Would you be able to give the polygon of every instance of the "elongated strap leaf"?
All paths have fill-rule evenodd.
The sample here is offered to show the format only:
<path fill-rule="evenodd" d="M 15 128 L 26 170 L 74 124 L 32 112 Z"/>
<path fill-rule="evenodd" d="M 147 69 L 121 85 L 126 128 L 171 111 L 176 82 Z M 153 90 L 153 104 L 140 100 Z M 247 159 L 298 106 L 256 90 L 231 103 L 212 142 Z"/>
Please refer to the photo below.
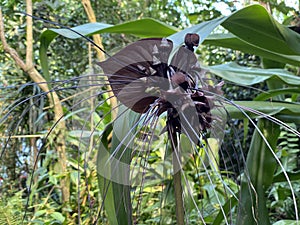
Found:
<path fill-rule="evenodd" d="M 300 77 L 296 76 L 292 73 L 286 70 L 282 69 L 269 69 L 253 68 L 249 67 L 241 66 L 235 63 L 229 63 L 225 64 L 207 67 L 206 68 L 213 73 L 218 76 L 226 80 L 242 85 L 252 85 L 260 83 L 268 80 L 277 78 L 282 81 L 282 83 L 288 84 L 294 86 L 300 86 Z"/>
<path fill-rule="evenodd" d="M 277 118 L 285 122 L 291 122 L 300 123 L 300 108 L 299 104 L 288 103 L 280 102 L 273 102 L 253 101 L 234 101 L 234 105 L 225 105 L 225 107 L 228 112 L 232 118 L 235 118 L 242 119 L 246 117 L 242 111 L 246 112 L 251 118 L 261 118 L 265 116 L 261 114 L 258 114 L 260 115 L 254 113 L 247 110 L 248 109 L 252 111 L 255 110 L 260 112 L 261 113 L 272 116 L 276 115 L 276 119 Z"/>
<path fill-rule="evenodd" d="M 271 51 L 257 46 L 247 42 L 232 34 L 232 33 L 229 33 L 225 34 L 213 34 L 209 36 L 204 40 L 203 44 L 206 45 L 213 45 L 242 51 L 243 52 L 257 55 L 263 57 L 271 59 L 275 61 L 292 64 L 295 65 L 299 65 L 300 63 L 300 56 L 298 55 L 289 55 L 283 54 L 276 52 L 276 50 L 275 45 L 273 50 Z M 297 45 L 297 43 L 294 44 Z"/>

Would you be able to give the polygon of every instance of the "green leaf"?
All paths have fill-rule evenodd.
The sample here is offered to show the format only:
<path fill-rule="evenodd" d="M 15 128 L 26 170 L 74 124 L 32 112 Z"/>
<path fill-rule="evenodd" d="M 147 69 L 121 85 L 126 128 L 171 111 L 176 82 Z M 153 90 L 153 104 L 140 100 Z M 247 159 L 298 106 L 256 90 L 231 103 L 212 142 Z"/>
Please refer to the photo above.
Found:
<path fill-rule="evenodd" d="M 131 224 L 132 222 L 131 202 L 130 193 L 130 171 L 131 155 L 133 143 L 133 137 L 135 130 L 135 125 L 140 115 L 128 109 L 124 106 L 120 106 L 119 109 L 117 118 L 114 123 L 114 125 L 107 125 L 107 129 L 104 134 L 101 141 L 97 159 L 97 167 L 99 182 L 99 186 L 110 224 Z M 107 138 L 111 130 L 113 132 L 111 148 L 108 147 Z"/>
<path fill-rule="evenodd" d="M 218 76 L 226 80 L 242 85 L 251 85 L 260 83 L 270 79 L 274 79 L 277 78 L 283 82 L 283 83 L 288 84 L 294 86 L 300 86 L 300 77 L 296 76 L 292 73 L 286 70 L 282 69 L 268 69 L 254 68 L 241 66 L 237 64 L 232 62 L 232 63 L 223 64 L 214 66 L 207 67 L 208 70 Z"/>
<path fill-rule="evenodd" d="M 148 18 L 146 19 L 142 19 L 129 22 L 128 22 L 110 27 L 97 32 L 98 33 L 121 33 L 132 34 L 141 37 L 165 37 L 179 31 L 178 29 L 172 26 L 166 24 L 154 19 Z"/>
<path fill-rule="evenodd" d="M 178 46 L 183 44 L 185 34 L 190 33 L 197 33 L 200 37 L 200 43 L 202 43 L 209 35 L 214 29 L 227 19 L 227 17 L 222 17 L 207 21 L 206 21 L 188 28 L 187 28 L 168 37 L 168 39 L 172 40 L 174 44 Z"/>
<path fill-rule="evenodd" d="M 253 99 L 256 101 L 261 101 L 265 100 L 270 99 L 273 97 L 286 94 L 290 95 L 293 94 L 300 94 L 300 89 L 298 88 L 285 88 L 281 89 L 269 90 L 268 92 L 260 94 L 256 97 Z"/>
<path fill-rule="evenodd" d="M 131 188 L 130 183 L 130 168 L 132 148 L 134 144 L 136 125 L 140 115 L 130 110 L 123 105 L 119 107 L 118 114 L 117 118 L 114 123 L 113 132 L 111 152 L 116 162 L 111 165 L 112 177 L 116 179 L 115 181 L 112 181 L 114 197 L 115 204 L 117 217 L 118 221 L 118 225 L 132 224 L 132 210 L 130 192 Z"/>
<path fill-rule="evenodd" d="M 50 214 L 50 216 L 61 223 L 63 223 L 65 221 L 65 217 L 60 213 L 58 212 L 54 212 Z"/>
<path fill-rule="evenodd" d="M 112 130 L 112 124 L 108 124 L 102 136 L 97 157 L 97 165 L 98 185 L 100 190 L 100 194 L 101 194 L 104 207 L 107 214 L 108 220 L 110 224 L 118 224 L 115 207 L 114 200 L 114 196 L 111 181 L 108 179 L 111 175 L 111 171 L 109 166 L 108 165 L 104 171 L 103 167 L 109 158 L 108 146 L 108 142 L 107 141 L 110 134 Z"/>
<path fill-rule="evenodd" d="M 300 172 L 287 172 L 287 174 L 290 180 L 293 181 L 299 181 L 300 179 Z M 282 172 L 280 173 L 275 176 L 274 175 L 273 182 L 285 182 L 287 178 L 286 177 L 284 173 Z"/>
<path fill-rule="evenodd" d="M 207 153 L 207 158 L 211 168 L 215 168 L 213 169 L 218 170 L 219 166 L 219 157 L 220 141 L 218 139 L 214 138 L 207 138 L 207 144 L 209 147 L 209 151 Z"/>
<path fill-rule="evenodd" d="M 41 66 L 43 73 L 43 75 L 47 82 L 48 82 L 52 79 L 50 79 L 48 62 L 47 58 L 47 50 L 51 41 L 58 35 L 54 33 L 49 30 L 45 30 L 47 31 L 43 32 L 40 38 L 40 43 L 39 53 Z M 51 83 L 47 84 L 50 85 L 50 84 Z M 50 86 L 49 87 L 50 89 Z"/>
<path fill-rule="evenodd" d="M 219 212 L 215 218 L 212 225 L 218 225 L 222 224 L 223 219 L 224 221 L 224 216 L 223 212 L 226 214 L 224 215 L 228 215 L 234 206 L 236 206 L 238 202 L 238 200 L 235 196 L 238 196 L 238 194 L 234 194 L 236 195 L 228 199 L 224 205 L 222 207 L 223 211 L 221 210 L 219 210 Z"/>
<path fill-rule="evenodd" d="M 288 103 L 280 102 L 273 102 L 253 101 L 234 101 L 229 105 L 225 105 L 225 107 L 228 112 L 232 118 L 242 119 L 246 117 L 245 116 L 243 112 L 245 112 L 252 118 L 264 117 L 266 116 L 259 114 L 260 115 L 255 114 L 257 113 L 249 112 L 254 110 L 262 113 L 268 115 L 276 115 L 276 118 L 278 118 L 286 122 L 300 123 L 300 109 L 299 104 Z"/>
<path fill-rule="evenodd" d="M 34 215 L 36 217 L 38 217 L 45 214 L 47 211 L 45 210 L 38 210 L 40 211 L 36 211 Z"/>
<path fill-rule="evenodd" d="M 234 49 L 264 57 L 276 61 L 300 66 L 300 35 L 286 27 L 280 24 L 270 15 L 268 13 L 265 8 L 259 5 L 251 5 L 240 10 L 227 17 L 222 18 L 217 22 L 221 22 L 221 25 L 231 33 L 224 34 L 216 34 L 206 37 L 205 34 L 202 38 L 203 44 L 209 44 Z M 205 23 L 215 29 L 215 24 L 216 20 L 211 21 L 205 22 L 195 26 L 196 27 Z M 193 27 L 190 27 L 189 30 L 193 30 Z"/>
<path fill-rule="evenodd" d="M 246 7 L 234 13 L 225 20 L 222 24 L 222 26 L 242 40 L 248 43 L 264 49 L 282 54 L 291 55 L 300 55 L 300 36 L 295 32 L 291 30 L 287 27 L 280 24 L 267 12 L 265 8 L 260 5 L 251 5 L 253 6 Z"/>
<path fill-rule="evenodd" d="M 45 55 L 46 50 L 52 41 L 56 36 L 61 35 L 67 38 L 75 39 L 80 38 L 83 36 L 89 36 L 98 33 L 118 33 L 131 34 L 142 37 L 163 37 L 168 36 L 178 31 L 177 28 L 168 25 L 161 22 L 157 20 L 152 19 L 148 18 L 150 19 L 145 19 L 137 20 L 116 25 L 113 25 L 101 23 L 91 23 L 85 24 L 71 28 L 72 30 L 64 28 L 58 29 L 50 29 L 43 32 L 40 38 L 41 44 L 40 53 L 40 57 Z M 75 32 L 71 31 L 74 30 Z"/>
<path fill-rule="evenodd" d="M 266 69 L 277 68 L 275 69 L 282 68 L 283 70 L 283 67 L 284 69 L 286 64 L 281 62 L 275 61 L 271 59 L 265 58 L 262 57 L 261 60 L 261 64 L 262 68 Z"/>
<path fill-rule="evenodd" d="M 78 184 L 78 175 L 79 175 L 77 171 L 72 171 L 70 174 L 71 182 L 77 186 Z"/>
<path fill-rule="evenodd" d="M 260 119 L 252 138 L 248 155 L 247 154 L 245 177 L 248 176 L 251 182 L 251 187 L 248 179 L 243 179 L 241 187 L 241 191 L 239 205 L 237 224 L 243 225 L 262 224 L 266 225 L 270 224 L 266 202 L 265 190 L 271 185 L 276 166 L 276 161 L 272 152 L 275 149 L 280 132 L 280 127 L 271 121 L 263 119 Z"/>
<path fill-rule="evenodd" d="M 67 38 L 74 39 L 80 38 L 83 36 L 89 36 L 95 33 L 108 28 L 113 27 L 113 25 L 101 23 L 88 23 L 86 24 L 81 25 L 71 28 L 72 29 L 60 28 L 61 29 L 52 28 L 42 33 L 42 36 L 48 37 L 51 37 L 47 40 L 50 41 L 56 37 L 58 34 Z"/>
<path fill-rule="evenodd" d="M 85 24 L 71 28 L 75 31 L 80 34 L 78 34 L 68 29 L 63 28 L 59 29 L 49 29 L 48 33 L 49 32 L 58 34 L 68 38 L 74 39 L 81 38 L 83 34 L 83 36 L 90 36 L 94 34 L 107 33 L 117 33 L 132 34 L 141 37 L 163 37 L 168 36 L 173 33 L 178 31 L 178 29 L 154 19 L 147 18 L 123 23 L 117 25 L 113 25 L 101 23 L 91 23 Z M 44 32 L 45 33 L 47 37 L 50 34 Z M 50 35 L 53 37 L 54 34 Z"/>
<path fill-rule="evenodd" d="M 267 50 L 247 42 L 230 33 L 226 34 L 215 34 L 211 35 L 204 40 L 203 44 L 206 45 L 213 45 L 232 49 L 239 50 L 243 52 L 257 55 L 263 57 L 271 59 L 276 61 L 281 62 L 287 63 L 299 66 L 300 62 L 300 56 L 298 55 L 288 55 L 277 53 L 275 48 L 274 51 Z"/>

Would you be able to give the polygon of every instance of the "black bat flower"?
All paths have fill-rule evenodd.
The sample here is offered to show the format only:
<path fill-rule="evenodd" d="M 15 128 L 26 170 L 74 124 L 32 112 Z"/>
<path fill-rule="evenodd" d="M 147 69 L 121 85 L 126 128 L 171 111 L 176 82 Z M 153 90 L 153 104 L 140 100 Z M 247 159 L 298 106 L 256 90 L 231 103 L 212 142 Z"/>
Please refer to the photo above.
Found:
<path fill-rule="evenodd" d="M 168 113 L 168 119 L 167 123 L 171 124 L 174 131 L 188 133 L 191 138 L 196 142 L 199 131 L 204 131 L 211 126 L 212 118 L 211 110 L 214 105 L 212 103 L 213 99 L 207 96 L 208 91 L 213 90 L 219 94 L 221 93 L 221 84 L 214 87 L 210 86 L 203 81 L 202 72 L 200 66 L 194 53 L 194 47 L 199 45 L 199 36 L 196 34 L 187 34 L 185 37 L 185 45 L 180 47 L 172 57 L 173 42 L 170 40 L 163 38 L 142 39 L 126 47 L 105 61 L 98 64 L 103 68 L 105 73 L 109 75 L 109 82 L 115 95 L 119 101 L 137 113 L 145 113 L 150 110 L 158 116 L 167 111 Z"/>

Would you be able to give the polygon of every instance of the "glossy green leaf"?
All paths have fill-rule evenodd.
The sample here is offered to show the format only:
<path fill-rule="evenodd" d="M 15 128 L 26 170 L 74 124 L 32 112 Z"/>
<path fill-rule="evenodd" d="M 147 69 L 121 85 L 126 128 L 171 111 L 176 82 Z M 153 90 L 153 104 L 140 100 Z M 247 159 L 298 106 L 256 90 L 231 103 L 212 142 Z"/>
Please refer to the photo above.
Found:
<path fill-rule="evenodd" d="M 261 60 L 261 67 L 265 69 L 273 69 L 271 68 L 280 69 L 284 69 L 286 65 L 286 63 L 272 60 L 273 59 L 270 59 L 262 57 Z"/>
<path fill-rule="evenodd" d="M 207 40 L 206 44 L 210 43 L 216 45 L 241 50 L 245 52 L 254 54 L 277 61 L 289 63 L 300 66 L 300 35 L 286 27 L 280 24 L 267 12 L 265 8 L 259 5 L 252 5 L 236 12 L 229 16 L 222 24 L 223 27 L 228 30 L 231 34 L 223 34 Z"/>
<path fill-rule="evenodd" d="M 47 50 L 49 46 L 51 41 L 58 35 L 54 33 L 53 33 L 48 30 L 44 31 L 46 32 L 43 32 L 40 38 L 40 44 L 39 53 L 41 66 L 43 73 L 43 75 L 46 80 L 46 81 L 50 81 L 49 69 L 47 57 Z M 47 84 L 50 85 L 50 84 L 51 83 Z"/>
<path fill-rule="evenodd" d="M 97 33 L 120 33 L 131 34 L 142 37 L 163 37 L 168 36 L 178 31 L 177 28 L 168 25 L 156 20 L 152 19 L 143 19 L 115 25 L 100 23 L 91 23 L 85 24 L 78 26 L 72 28 L 72 30 L 64 28 L 58 29 L 50 29 L 43 32 L 40 39 L 41 43 L 41 50 L 40 54 L 44 54 L 46 50 L 51 42 L 56 36 L 61 35 L 67 38 L 73 39 L 80 38 L 83 36 L 90 36 Z"/>
<path fill-rule="evenodd" d="M 116 25 L 112 27 L 101 30 L 101 33 L 121 33 L 132 34 L 141 37 L 165 37 L 179 31 L 178 29 L 172 26 L 166 24 L 154 19 L 149 18 L 147 19 L 142 19 L 124 23 L 122 24 Z"/>
<path fill-rule="evenodd" d="M 248 43 L 264 49 L 282 54 L 291 55 L 300 55 L 300 35 L 295 32 L 291 30 L 287 27 L 280 24 L 269 14 L 263 6 L 259 5 L 253 5 L 238 11 L 234 13 L 226 20 L 222 24 L 222 26 L 242 40 Z"/>
<path fill-rule="evenodd" d="M 118 112 L 118 116 L 114 123 L 113 132 L 111 151 L 117 163 L 117 165 L 113 163 L 111 169 L 113 178 L 119 178 L 113 182 L 112 180 L 114 199 L 116 208 L 116 212 L 118 221 L 118 225 L 124 225 L 133 223 L 132 218 L 132 210 L 130 192 L 131 189 L 130 184 L 130 168 L 132 149 L 134 145 L 135 131 L 137 121 L 140 115 L 130 110 L 124 106 L 120 106 Z"/>
<path fill-rule="evenodd" d="M 63 29 L 51 29 L 48 31 L 73 39 L 79 38 L 83 36 L 89 36 L 98 33 L 117 33 L 132 34 L 141 37 L 163 37 L 168 36 L 178 31 L 178 29 L 172 26 L 166 24 L 154 19 L 148 18 L 122 23 L 123 24 L 113 25 L 101 23 L 90 23 L 82 25 L 72 28 L 72 29 L 81 34 L 79 35 L 70 30 L 62 28 Z"/>
<path fill-rule="evenodd" d="M 107 214 L 107 217 L 110 224 L 118 224 L 114 201 L 114 196 L 111 181 L 108 179 L 111 175 L 111 171 L 109 166 L 108 165 L 104 171 L 103 167 L 109 158 L 108 145 L 108 137 L 110 134 L 112 130 L 112 124 L 108 124 L 102 136 L 101 143 L 100 141 L 97 157 L 97 168 L 98 184 L 104 207 Z"/>
<path fill-rule="evenodd" d="M 280 62 L 289 63 L 289 64 L 298 65 L 299 67 L 300 61 L 300 56 L 298 55 L 291 55 L 281 54 L 277 52 L 276 53 L 276 49 L 273 51 L 268 50 L 249 43 L 230 33 L 226 33 L 228 34 L 213 34 L 209 36 L 204 40 L 203 44 L 206 45 L 213 45 L 242 51 L 243 52 L 253 54 Z"/>
<path fill-rule="evenodd" d="M 97 166 L 99 185 L 104 204 L 110 223 L 119 225 L 126 224 L 132 224 L 132 217 L 130 191 L 130 169 L 131 155 L 135 130 L 134 127 L 140 115 L 128 109 L 124 106 L 120 106 L 118 112 L 117 118 L 112 126 L 111 124 L 106 127 L 110 128 L 104 132 L 100 146 L 97 159 Z M 107 142 L 107 136 L 112 130 L 113 134 L 110 148 Z"/>
<path fill-rule="evenodd" d="M 300 77 L 296 76 L 292 73 L 286 70 L 282 69 L 266 69 L 247 67 L 241 66 L 237 64 L 232 62 L 232 63 L 225 64 L 207 67 L 208 70 L 218 76 L 226 80 L 242 85 L 251 85 L 260 83 L 270 79 L 274 79 L 277 78 L 283 82 L 283 83 L 288 84 L 294 86 L 300 86 Z"/>
<path fill-rule="evenodd" d="M 59 35 L 63 36 L 67 38 L 74 39 L 80 38 L 83 36 L 89 36 L 95 33 L 103 30 L 109 28 L 113 27 L 113 25 L 102 23 L 88 23 L 86 24 L 80 25 L 72 28 L 72 30 L 64 28 L 52 28 L 43 32 L 42 37 L 45 36 L 45 37 L 50 36 L 52 39 Z M 47 41 L 51 41 L 50 37 Z"/>
<path fill-rule="evenodd" d="M 300 89 L 298 88 L 282 88 L 284 89 L 279 89 L 271 90 L 267 92 L 259 94 L 258 96 L 253 99 L 256 101 L 261 101 L 269 99 L 271 99 L 276 96 L 280 95 L 289 94 L 287 95 L 294 94 L 300 94 Z"/>
<path fill-rule="evenodd" d="M 217 18 L 209 21 L 205 21 L 201 23 L 185 29 L 172 35 L 167 38 L 171 40 L 172 40 L 174 44 L 178 46 L 183 44 L 184 40 L 183 37 L 188 33 L 195 33 L 199 34 L 200 38 L 200 43 L 202 43 L 209 35 L 214 29 L 227 19 L 227 17 L 220 17 L 222 18 Z"/>
<path fill-rule="evenodd" d="M 171 36 L 179 36 L 180 33 L 184 34 L 190 31 L 198 33 L 197 28 L 200 27 L 208 27 L 207 32 L 202 35 L 199 33 L 204 44 L 214 45 L 234 49 L 264 57 L 272 60 L 296 65 L 300 66 L 300 35 L 286 27 L 280 24 L 267 12 L 265 8 L 259 5 L 251 5 L 240 10 L 227 17 L 220 18 L 213 20 L 204 22 Z M 218 24 L 220 24 L 231 33 L 223 34 L 214 34 L 207 37 L 208 32 L 209 34 Z"/>
<path fill-rule="evenodd" d="M 262 118 L 266 116 L 267 115 L 272 116 L 276 115 L 276 118 L 278 118 L 286 122 L 293 122 L 300 123 L 300 109 L 299 104 L 288 103 L 280 102 L 273 102 L 253 101 L 235 101 L 230 104 L 225 106 L 226 109 L 232 118 L 242 119 L 245 118 L 245 113 L 252 118 Z M 261 113 L 258 114 L 251 112 L 254 110 Z"/>

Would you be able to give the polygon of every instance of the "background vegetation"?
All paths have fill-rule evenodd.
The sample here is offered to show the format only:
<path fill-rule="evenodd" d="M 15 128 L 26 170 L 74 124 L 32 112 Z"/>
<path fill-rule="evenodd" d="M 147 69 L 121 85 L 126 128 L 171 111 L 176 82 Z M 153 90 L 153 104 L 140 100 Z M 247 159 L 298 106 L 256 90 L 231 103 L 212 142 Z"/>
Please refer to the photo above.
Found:
<path fill-rule="evenodd" d="M 152 177 L 151 182 L 141 182 L 143 186 L 121 187 L 123 192 L 131 194 L 131 204 L 122 199 L 115 189 L 109 187 L 97 172 L 97 154 L 103 146 L 109 148 L 117 145 L 111 135 L 111 123 L 116 116 L 111 110 L 117 102 L 103 100 L 110 97 L 108 92 L 100 96 L 93 86 L 106 90 L 93 76 L 77 79 L 86 75 L 101 73 L 95 61 L 103 60 L 103 53 L 92 50 L 91 44 L 81 39 L 68 39 L 65 31 L 54 39 L 55 31 L 44 31 L 54 25 L 34 19 L 31 28 L 29 18 L 18 12 L 24 12 L 71 27 L 97 21 L 102 23 L 102 27 L 88 26 L 84 34 L 102 33 L 95 41 L 111 54 L 142 37 L 167 36 L 176 44 L 182 44 L 185 28 L 192 27 L 189 31 L 199 33 L 203 41 L 197 52 L 200 61 L 220 80 L 226 81 L 223 87 L 225 97 L 237 105 L 225 105 L 229 118 L 222 147 L 215 154 L 218 169 L 214 168 L 214 161 L 205 153 L 193 155 L 183 169 L 186 178 L 184 188 L 185 215 L 190 224 L 251 224 L 255 224 L 258 217 L 258 224 L 296 224 L 299 205 L 299 118 L 299 93 L 300 37 L 295 31 L 299 25 L 299 8 L 291 7 L 271 1 L 258 2 L 266 8 L 256 6 L 247 8 L 229 16 L 218 19 L 225 12 L 229 14 L 237 11 L 237 5 L 230 1 L 99 1 L 95 2 L 83 1 L 79 4 L 75 1 L 34 1 L 30 12 L 30 1 L 3 1 L 1 6 L 5 34 L 1 39 L 1 50 L 7 52 L 0 55 L 0 100 L 1 189 L 0 224 L 61 224 L 127 224 L 128 217 L 138 224 L 174 224 L 176 220 L 173 177 L 164 175 L 168 164 L 162 157 L 167 145 L 167 137 L 159 138 L 164 120 L 153 130 L 154 138 L 148 145 L 151 150 L 145 158 L 136 157 L 131 161 L 139 168 L 144 167 L 145 159 L 150 166 L 150 170 L 145 170 L 145 177 Z M 150 27 L 146 22 L 137 23 L 146 17 L 157 20 Z M 12 55 L 13 48 L 24 64 L 18 63 Z M 271 115 L 283 122 L 278 124 L 266 116 Z M 114 25 L 107 31 L 105 25 L 124 24 L 123 28 Z M 135 120 L 135 115 L 129 114 L 124 118 Z M 120 130 L 126 130 L 122 124 L 115 122 Z M 252 205 L 259 215 L 253 218 Z M 247 118 L 243 112 L 252 110 Z M 157 21 L 162 23 L 161 29 L 156 29 L 159 25 Z M 10 48 L 5 47 L 4 37 Z M 97 96 L 83 101 L 88 96 Z M 247 188 L 250 182 L 254 189 Z M 97 140 L 101 134 L 101 144 Z M 273 16 L 268 18 L 268 12 Z"/>

